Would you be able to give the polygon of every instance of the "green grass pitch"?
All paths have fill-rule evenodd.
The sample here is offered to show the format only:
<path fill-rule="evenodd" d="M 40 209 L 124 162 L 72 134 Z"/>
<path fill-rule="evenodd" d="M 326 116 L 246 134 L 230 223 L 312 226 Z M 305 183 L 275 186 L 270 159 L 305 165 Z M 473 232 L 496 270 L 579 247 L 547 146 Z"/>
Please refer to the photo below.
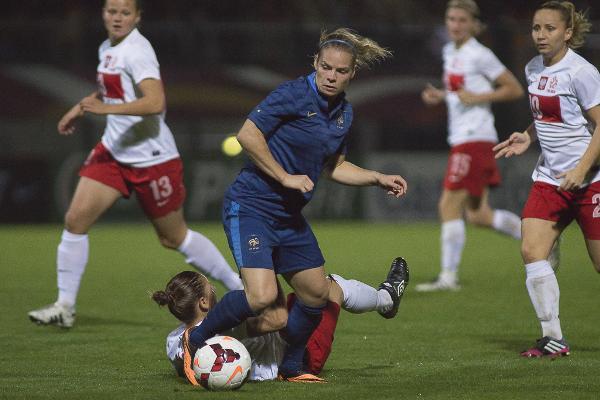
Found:
<path fill-rule="evenodd" d="M 368 224 L 364 223 L 314 223 L 314 228 L 325 256 L 327 270 L 377 286 L 383 279 L 393 258 L 400 255 L 408 260 L 411 270 L 411 281 L 395 320 L 385 320 L 375 313 L 364 315 L 341 314 L 333 350 L 323 375 L 330 382 L 325 385 L 305 385 L 274 382 L 246 385 L 234 393 L 211 393 L 190 386 L 175 376 L 164 352 L 165 335 L 177 324 L 165 309 L 159 309 L 149 298 L 149 292 L 163 287 L 171 275 L 188 268 L 180 254 L 161 249 L 149 224 L 99 224 L 90 234 L 90 261 L 82 282 L 76 326 L 70 331 L 30 324 L 26 312 L 55 300 L 55 253 L 61 226 L 0 226 L 0 322 L 0 398 L 21 399 L 51 398 L 62 399 L 291 399 L 295 398 L 350 399 L 597 399 L 600 392 L 600 325 L 598 317 L 600 298 L 600 278 L 590 265 L 580 231 L 574 226 L 565 232 L 562 247 L 562 265 L 558 277 L 561 289 L 561 317 L 564 332 L 572 347 L 572 356 L 556 360 L 520 359 L 517 354 L 541 334 L 526 292 L 518 242 L 486 230 L 470 227 L 461 269 L 462 291 L 455 293 L 420 294 L 414 291 L 415 283 L 433 278 L 439 269 L 439 227 L 432 223 Z M 201 224 L 192 226 L 211 238 L 231 262 L 231 258 L 220 224 Z"/>

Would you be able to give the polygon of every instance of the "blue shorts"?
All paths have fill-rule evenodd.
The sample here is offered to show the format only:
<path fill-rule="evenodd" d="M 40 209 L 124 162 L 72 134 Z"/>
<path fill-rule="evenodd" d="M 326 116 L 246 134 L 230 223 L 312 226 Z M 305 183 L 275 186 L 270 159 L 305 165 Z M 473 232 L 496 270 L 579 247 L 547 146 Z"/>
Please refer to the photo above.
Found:
<path fill-rule="evenodd" d="M 223 210 L 223 223 L 228 242 L 238 268 L 262 268 L 273 269 L 277 275 L 295 271 L 321 267 L 325 262 L 315 236 L 306 220 L 300 215 L 285 221 L 270 219 L 260 216 L 248 214 L 238 203 L 225 199 Z"/>

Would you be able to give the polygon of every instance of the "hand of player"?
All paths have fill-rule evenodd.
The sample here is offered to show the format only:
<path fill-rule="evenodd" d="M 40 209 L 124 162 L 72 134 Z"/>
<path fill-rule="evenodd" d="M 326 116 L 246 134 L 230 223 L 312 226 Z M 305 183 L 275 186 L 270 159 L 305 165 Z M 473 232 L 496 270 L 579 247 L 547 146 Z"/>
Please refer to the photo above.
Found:
<path fill-rule="evenodd" d="M 562 179 L 561 183 L 557 190 L 560 191 L 571 191 L 576 190 L 580 188 L 585 178 L 585 173 L 581 171 L 578 167 L 572 169 L 562 173 L 555 176 L 556 179 Z"/>
<path fill-rule="evenodd" d="M 508 139 L 504 141 L 499 143 L 492 148 L 495 153 L 495 158 L 498 159 L 502 157 L 508 158 L 514 155 L 520 155 L 524 153 L 531 144 L 531 139 L 528 133 L 524 132 L 514 132 Z"/>
<path fill-rule="evenodd" d="M 64 135 L 72 135 L 75 131 L 75 123 L 77 119 L 84 115 L 83 111 L 79 106 L 74 107 L 62 117 L 58 123 L 57 128 L 59 134 Z"/>
<path fill-rule="evenodd" d="M 80 103 L 81 110 L 85 112 L 89 112 L 100 115 L 109 114 L 108 107 L 109 105 L 103 102 L 94 95 L 89 96 L 84 98 Z"/>
<path fill-rule="evenodd" d="M 456 92 L 459 99 L 464 105 L 469 105 L 467 106 L 474 105 L 480 103 L 480 100 L 478 95 L 472 92 L 467 91 L 463 89 L 460 89 Z"/>
<path fill-rule="evenodd" d="M 444 100 L 445 96 L 445 90 L 439 89 L 428 83 L 425 88 L 421 93 L 421 97 L 424 103 L 431 106 L 436 105 L 440 103 Z"/>
<path fill-rule="evenodd" d="M 387 194 L 394 196 L 398 198 L 406 194 L 408 187 L 407 183 L 404 178 L 398 175 L 392 175 L 378 174 L 377 179 L 378 180 L 377 184 L 382 188 L 387 190 Z"/>
<path fill-rule="evenodd" d="M 304 175 L 292 175 L 288 174 L 281 182 L 282 185 L 287 188 L 294 189 L 301 191 L 303 193 L 311 192 L 314 188 L 314 184 L 308 176 Z"/>

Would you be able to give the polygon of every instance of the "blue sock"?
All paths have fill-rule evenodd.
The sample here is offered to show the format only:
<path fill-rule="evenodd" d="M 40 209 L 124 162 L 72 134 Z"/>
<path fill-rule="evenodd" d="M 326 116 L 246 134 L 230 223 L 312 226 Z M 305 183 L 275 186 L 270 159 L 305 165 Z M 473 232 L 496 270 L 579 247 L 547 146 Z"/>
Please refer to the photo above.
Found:
<path fill-rule="evenodd" d="M 321 321 L 324 305 L 320 307 L 311 307 L 304 304 L 297 298 L 289 313 L 287 324 L 284 333 L 288 346 L 285 354 L 279 369 L 280 373 L 284 376 L 293 376 L 299 371 L 303 370 L 303 358 L 307 342 L 314 331 Z"/>
<path fill-rule="evenodd" d="M 219 333 L 237 326 L 248 318 L 255 315 L 248 302 L 244 290 L 237 290 L 226 293 L 218 303 L 210 310 L 202 323 L 190 332 L 190 341 L 192 345 L 199 347 L 208 339 Z"/>

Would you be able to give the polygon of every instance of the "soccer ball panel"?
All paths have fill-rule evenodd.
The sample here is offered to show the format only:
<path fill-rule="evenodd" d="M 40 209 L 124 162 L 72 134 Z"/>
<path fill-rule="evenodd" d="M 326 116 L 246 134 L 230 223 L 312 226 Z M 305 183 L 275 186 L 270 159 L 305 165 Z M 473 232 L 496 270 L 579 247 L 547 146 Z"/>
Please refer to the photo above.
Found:
<path fill-rule="evenodd" d="M 235 338 L 227 336 L 217 336 L 207 340 L 206 345 L 196 351 L 193 362 L 193 369 L 199 383 L 208 390 L 231 390 L 239 388 L 245 381 L 250 369 L 251 363 L 250 355 L 244 345 Z"/>

